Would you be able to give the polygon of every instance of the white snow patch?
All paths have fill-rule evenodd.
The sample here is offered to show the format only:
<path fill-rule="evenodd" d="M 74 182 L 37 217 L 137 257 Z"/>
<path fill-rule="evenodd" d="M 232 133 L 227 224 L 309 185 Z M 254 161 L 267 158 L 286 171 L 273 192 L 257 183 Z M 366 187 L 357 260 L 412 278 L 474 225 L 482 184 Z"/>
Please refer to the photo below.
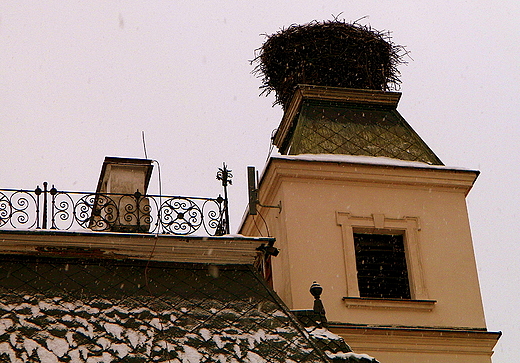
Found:
<path fill-rule="evenodd" d="M 109 363 L 113 362 L 113 356 L 107 352 L 103 352 L 101 357 L 97 356 L 96 357 L 92 356 L 88 357 L 88 358 L 86 361 L 86 363 Z"/>
<path fill-rule="evenodd" d="M 319 328 L 307 327 L 306 329 L 309 334 L 314 337 L 318 339 L 340 340 L 343 339 L 339 336 L 335 334 L 324 328 Z"/>
<path fill-rule="evenodd" d="M 110 323 L 105 323 L 104 326 L 105 330 L 110 334 L 116 338 L 118 339 L 122 339 L 122 333 L 124 332 L 124 328 L 116 324 Z"/>
<path fill-rule="evenodd" d="M 237 356 L 241 357 L 242 355 L 242 353 L 239 345 L 235 344 L 233 347 L 234 350 Z"/>
<path fill-rule="evenodd" d="M 39 345 L 37 349 L 37 353 L 39 358 L 41 362 L 50 363 L 58 363 L 58 359 L 55 354 L 40 345 Z"/>
<path fill-rule="evenodd" d="M 83 363 L 83 361 L 81 358 L 79 349 L 73 349 L 75 350 L 71 350 L 68 355 L 69 355 L 70 359 L 70 363 Z"/>
<path fill-rule="evenodd" d="M 278 155 L 271 158 L 274 159 L 281 159 L 294 160 L 313 161 L 336 162 L 362 164 L 409 167 L 432 169 L 455 170 L 471 171 L 473 170 L 457 167 L 449 167 L 442 165 L 431 165 L 426 163 L 415 161 L 408 161 L 384 157 L 377 157 L 357 155 L 329 154 L 301 154 L 299 155 Z"/>
<path fill-rule="evenodd" d="M 128 345 L 122 343 L 120 344 L 112 344 L 111 349 L 112 350 L 114 351 L 119 358 L 123 358 L 129 354 L 130 349 L 128 346 Z"/>
<path fill-rule="evenodd" d="M 85 363 L 86 360 L 88 356 L 88 350 L 85 346 L 81 346 L 76 349 L 71 350 L 68 354 L 70 358 L 70 362 L 68 363 Z"/>
<path fill-rule="evenodd" d="M 41 300 L 38 302 L 38 306 L 39 310 L 51 310 L 68 311 L 62 307 L 63 306 L 58 305 L 53 302 L 50 303 L 45 300 Z"/>
<path fill-rule="evenodd" d="M 17 334 L 13 332 L 14 333 L 10 333 L 9 338 L 9 342 L 10 340 L 11 346 L 12 346 L 16 348 L 17 348 Z"/>
<path fill-rule="evenodd" d="M 376 359 L 372 357 L 367 354 L 361 354 L 352 352 L 348 352 L 344 353 L 344 352 L 333 353 L 329 351 L 325 351 L 326 355 L 331 359 L 340 358 L 345 359 L 354 358 L 358 360 L 362 359 L 366 359 L 372 361 L 376 361 Z"/>
<path fill-rule="evenodd" d="M 252 335 L 252 336 L 258 344 L 259 343 L 266 338 L 266 334 L 264 330 L 262 329 L 260 329 Z"/>
<path fill-rule="evenodd" d="M 76 304 L 69 302 L 63 302 L 61 305 L 66 309 L 69 311 L 72 311 L 76 308 Z"/>
<path fill-rule="evenodd" d="M 142 344 L 146 342 L 146 335 L 140 332 L 136 331 L 132 329 L 127 329 L 125 333 L 133 348 L 135 348 Z"/>
<path fill-rule="evenodd" d="M 250 352 L 247 353 L 246 362 L 253 363 L 263 363 L 267 361 L 255 353 L 250 351 Z"/>
<path fill-rule="evenodd" d="M 211 334 L 209 330 L 205 328 L 201 328 L 199 332 L 201 336 L 202 336 L 205 341 L 207 341 L 211 338 Z"/>
<path fill-rule="evenodd" d="M 150 325 L 155 328 L 159 330 L 162 330 L 163 328 L 162 324 L 159 318 L 154 318 L 150 321 Z"/>
<path fill-rule="evenodd" d="M 291 333 L 295 331 L 292 329 L 290 329 L 279 327 L 274 330 L 277 333 Z"/>
<path fill-rule="evenodd" d="M 23 344 L 24 348 L 27 353 L 28 356 L 31 356 L 35 350 L 36 350 L 39 345 L 37 342 L 31 339 L 26 339 L 28 338 L 24 339 Z"/>
<path fill-rule="evenodd" d="M 100 313 L 100 310 L 97 308 L 89 306 L 82 306 L 78 308 L 77 307 L 76 312 L 85 312 L 91 315 L 95 315 Z"/>
<path fill-rule="evenodd" d="M 2 335 L 10 328 L 14 325 L 13 321 L 10 319 L 0 319 L 0 335 Z"/>
<path fill-rule="evenodd" d="M 62 338 L 55 337 L 51 339 L 48 339 L 46 342 L 47 348 L 59 357 L 63 357 L 68 351 L 69 350 L 69 346 L 68 341 Z"/>
<path fill-rule="evenodd" d="M 220 336 L 218 335 L 213 335 L 213 340 L 216 344 L 219 349 L 223 348 L 224 345 L 222 341 Z"/>
<path fill-rule="evenodd" d="M 66 335 L 65 336 L 69 345 L 69 347 L 76 347 L 77 345 L 74 340 L 74 333 L 71 331 L 67 331 Z"/>
<path fill-rule="evenodd" d="M 8 305 L 10 311 L 11 310 L 19 311 L 22 310 L 27 309 L 27 308 L 31 310 L 31 314 L 34 316 L 41 316 L 42 314 L 40 311 L 39 307 L 28 303 L 21 303 L 23 304 L 15 305 Z"/>
<path fill-rule="evenodd" d="M 8 355 L 9 357 L 9 361 L 12 363 L 21 363 L 22 361 L 16 357 L 16 353 L 15 352 L 7 342 L 2 342 L 4 343 L 0 343 L 0 356 L 4 355 Z"/>
<path fill-rule="evenodd" d="M 102 337 L 96 340 L 97 344 L 99 344 L 105 351 L 109 346 L 110 348 L 111 341 L 108 339 L 104 337 Z"/>
<path fill-rule="evenodd" d="M 185 354 L 181 354 L 183 363 L 199 363 L 201 360 L 203 356 L 194 348 L 189 346 L 183 345 L 184 353 Z"/>
<path fill-rule="evenodd" d="M 139 333 L 131 329 L 129 329 L 126 331 L 126 335 L 131 344 L 133 348 L 136 348 L 139 342 Z"/>
<path fill-rule="evenodd" d="M 67 314 L 61 317 L 62 322 L 63 321 L 70 322 L 74 320 L 74 319 L 71 315 Z"/>
<path fill-rule="evenodd" d="M 278 310 L 274 312 L 270 315 L 274 316 L 281 317 L 286 317 L 287 315 L 286 313 L 280 310 Z"/>

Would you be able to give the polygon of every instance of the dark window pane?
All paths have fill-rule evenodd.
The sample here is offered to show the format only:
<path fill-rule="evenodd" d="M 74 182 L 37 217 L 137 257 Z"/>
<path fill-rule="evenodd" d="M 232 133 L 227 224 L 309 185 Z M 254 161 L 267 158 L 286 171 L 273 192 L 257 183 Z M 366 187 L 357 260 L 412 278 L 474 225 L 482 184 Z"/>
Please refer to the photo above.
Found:
<path fill-rule="evenodd" d="M 392 298 L 411 299 L 410 292 L 403 238 L 403 235 L 368 234 L 354 233 L 354 240 L 355 244 L 359 291 L 361 297 Z"/>

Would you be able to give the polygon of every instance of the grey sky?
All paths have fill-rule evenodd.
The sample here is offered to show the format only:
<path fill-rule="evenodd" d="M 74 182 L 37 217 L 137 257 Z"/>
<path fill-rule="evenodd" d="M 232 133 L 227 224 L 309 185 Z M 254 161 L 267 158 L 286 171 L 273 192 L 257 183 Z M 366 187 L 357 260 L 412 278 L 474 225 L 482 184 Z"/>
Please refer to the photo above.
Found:
<path fill-rule="evenodd" d="M 140 131 L 146 131 L 148 156 L 161 162 L 164 194 L 216 196 L 221 190 L 214 173 L 224 160 L 234 172 L 234 185 L 230 187 L 232 231 L 236 230 L 246 205 L 246 165 L 263 167 L 268 151 L 271 131 L 277 127 L 282 115 L 280 107 L 271 108 L 274 97 L 259 97 L 260 80 L 251 74 L 254 50 L 262 45 L 264 37 L 289 24 L 328 19 L 334 14 L 351 21 L 364 17 L 360 22 L 381 30 L 391 30 L 395 42 L 406 46 L 414 60 L 400 67 L 403 95 L 398 110 L 446 165 L 479 169 L 482 173 L 468 198 L 476 254 L 489 330 L 502 330 L 504 334 L 494 356 L 494 363 L 512 361 L 520 356 L 519 314 L 520 259 L 518 209 L 520 203 L 519 108 L 520 80 L 520 3 L 516 1 L 285 1 L 88 1 L 6 1 L 0 2 L 0 109 L 1 135 L 0 188 L 32 188 L 46 180 L 64 190 L 94 190 L 104 156 L 144 157 Z M 157 192 L 156 174 L 149 191 Z"/>

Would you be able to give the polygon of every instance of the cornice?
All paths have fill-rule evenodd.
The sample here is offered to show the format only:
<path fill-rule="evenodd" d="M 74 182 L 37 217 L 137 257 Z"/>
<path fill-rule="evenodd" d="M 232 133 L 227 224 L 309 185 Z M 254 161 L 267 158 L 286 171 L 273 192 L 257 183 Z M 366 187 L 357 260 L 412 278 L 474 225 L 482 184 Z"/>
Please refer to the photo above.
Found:
<path fill-rule="evenodd" d="M 386 187 L 390 185 L 397 187 L 413 187 L 425 189 L 430 189 L 434 188 L 468 193 L 473 185 L 478 175 L 478 171 L 442 168 L 417 168 L 404 166 L 390 165 L 367 164 L 344 162 L 298 160 L 279 158 L 271 158 L 262 177 L 260 190 L 276 190 L 282 180 L 290 180 L 294 182 L 310 182 L 362 184 L 380 185 Z"/>
<path fill-rule="evenodd" d="M 493 348 L 496 344 L 502 333 L 488 331 L 484 329 L 475 329 L 405 327 L 384 327 L 362 326 L 352 326 L 336 323 L 329 323 L 329 330 L 343 337 L 351 346 L 360 351 L 408 352 L 458 354 L 486 355 L 491 356 Z"/>
<path fill-rule="evenodd" d="M 258 253 L 256 249 L 262 244 L 266 244 L 275 239 L 269 238 L 244 237 L 238 236 L 206 237 L 184 237 L 165 235 L 110 233 L 80 233 L 76 232 L 39 230 L 41 231 L 0 231 L 0 254 L 23 254 L 44 256 L 128 259 L 140 259 L 158 261 L 225 264 L 252 264 Z"/>

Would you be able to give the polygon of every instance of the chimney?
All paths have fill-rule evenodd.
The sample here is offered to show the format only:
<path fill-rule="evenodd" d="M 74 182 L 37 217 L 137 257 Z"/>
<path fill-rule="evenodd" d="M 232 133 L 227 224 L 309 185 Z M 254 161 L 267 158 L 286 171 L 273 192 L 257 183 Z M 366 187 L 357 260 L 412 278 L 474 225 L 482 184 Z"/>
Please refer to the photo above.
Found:
<path fill-rule="evenodd" d="M 150 207 L 148 198 L 143 197 L 147 191 L 153 167 L 151 160 L 145 159 L 110 157 L 105 157 L 98 183 L 89 229 L 118 232 L 148 232 L 150 227 Z"/>

